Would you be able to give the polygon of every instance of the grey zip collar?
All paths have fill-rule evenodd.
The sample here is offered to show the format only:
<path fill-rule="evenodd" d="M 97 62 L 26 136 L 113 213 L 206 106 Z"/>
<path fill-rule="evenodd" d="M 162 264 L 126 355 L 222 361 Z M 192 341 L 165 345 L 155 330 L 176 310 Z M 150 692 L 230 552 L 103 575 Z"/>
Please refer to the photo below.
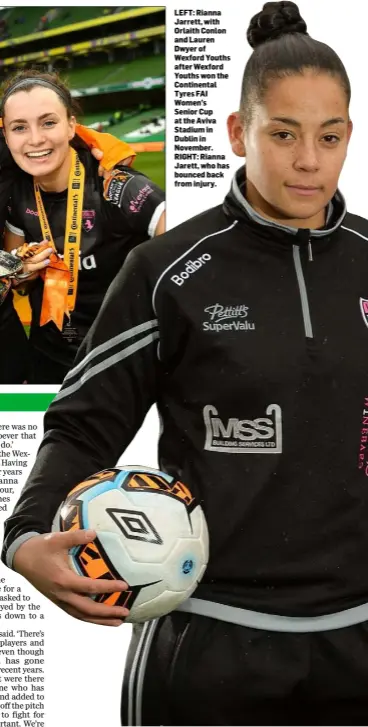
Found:
<path fill-rule="evenodd" d="M 245 198 L 241 190 L 245 186 L 245 182 L 239 184 L 238 179 L 240 171 L 244 172 L 244 168 L 240 168 L 234 176 L 232 182 L 232 192 L 237 201 L 243 208 L 251 219 L 259 224 L 292 234 L 296 235 L 299 228 L 284 225 L 268 219 L 264 217 L 255 210 L 253 208 Z M 326 226 L 323 230 L 309 230 L 310 237 L 318 238 L 326 236 L 337 230 L 342 223 L 347 211 L 345 199 L 337 189 L 334 199 L 342 206 L 342 211 L 339 217 L 332 227 Z M 327 215 L 327 226 L 333 214 L 334 206 L 332 201 L 328 204 Z"/>

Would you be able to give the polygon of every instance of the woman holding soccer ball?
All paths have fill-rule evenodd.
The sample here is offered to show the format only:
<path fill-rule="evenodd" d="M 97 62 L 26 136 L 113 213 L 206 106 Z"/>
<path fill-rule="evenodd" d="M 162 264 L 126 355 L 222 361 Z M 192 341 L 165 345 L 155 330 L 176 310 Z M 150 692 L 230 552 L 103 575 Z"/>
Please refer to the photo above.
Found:
<path fill-rule="evenodd" d="M 368 706 L 368 519 L 366 430 L 361 426 L 366 408 L 368 344 L 368 221 L 348 213 L 338 184 L 353 127 L 349 116 L 350 84 L 344 65 L 332 49 L 310 37 L 296 5 L 290 2 L 267 3 L 249 24 L 248 39 L 254 50 L 245 68 L 239 111 L 230 115 L 227 126 L 234 154 L 247 159 L 236 174 L 223 206 L 215 207 L 134 251 L 111 287 L 96 322 L 78 354 L 77 362 L 45 417 L 46 432 L 37 461 L 15 511 L 7 522 L 3 559 L 66 610 L 83 619 L 102 620 L 103 612 L 74 592 L 93 592 L 93 582 L 83 582 L 66 568 L 67 548 L 92 538 L 87 532 L 49 536 L 52 515 L 70 488 L 92 472 L 115 464 L 156 400 L 161 417 L 160 468 L 185 482 L 203 504 L 210 535 L 210 561 L 195 595 L 203 610 L 195 605 L 135 629 L 127 663 L 121 723 L 153 725 L 307 725 L 367 724 Z M 105 610 L 105 623 L 124 619 L 125 609 Z M 336 309 L 345 311 L 343 331 Z"/>

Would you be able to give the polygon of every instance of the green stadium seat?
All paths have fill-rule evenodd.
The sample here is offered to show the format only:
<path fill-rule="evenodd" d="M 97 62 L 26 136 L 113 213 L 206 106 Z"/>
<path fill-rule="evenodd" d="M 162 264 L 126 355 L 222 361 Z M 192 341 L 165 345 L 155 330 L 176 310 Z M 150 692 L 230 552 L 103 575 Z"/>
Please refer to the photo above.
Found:
<path fill-rule="evenodd" d="M 146 77 L 160 77 L 165 75 L 165 56 L 159 55 L 157 56 L 141 58 L 124 64 L 120 61 L 109 64 L 105 63 L 89 68 L 70 70 L 61 74 L 74 89 L 81 89 L 96 85 L 115 84 L 140 80 Z"/>
<path fill-rule="evenodd" d="M 31 34 L 37 30 L 41 18 L 51 12 L 47 26 L 47 30 L 89 20 L 103 15 L 104 8 L 100 7 L 89 7 L 81 6 L 76 8 L 64 6 L 64 7 L 49 7 L 22 7 L 6 8 L 0 12 L 0 18 L 6 19 L 7 23 L 7 27 L 11 37 L 18 37 Z M 114 12 L 116 8 L 106 8 L 110 12 Z M 123 9 L 129 9 L 128 7 Z"/>
<path fill-rule="evenodd" d="M 126 134 L 128 134 L 139 129 L 149 120 L 156 117 L 161 118 L 165 118 L 165 110 L 162 106 L 161 108 L 151 108 L 141 112 L 137 110 L 130 111 L 125 109 L 124 114 L 126 118 L 113 126 L 109 127 L 106 127 L 106 130 L 124 140 Z M 112 109 L 111 111 L 100 112 L 84 115 L 81 120 L 86 126 L 94 124 L 102 123 L 111 119 L 116 109 Z"/>

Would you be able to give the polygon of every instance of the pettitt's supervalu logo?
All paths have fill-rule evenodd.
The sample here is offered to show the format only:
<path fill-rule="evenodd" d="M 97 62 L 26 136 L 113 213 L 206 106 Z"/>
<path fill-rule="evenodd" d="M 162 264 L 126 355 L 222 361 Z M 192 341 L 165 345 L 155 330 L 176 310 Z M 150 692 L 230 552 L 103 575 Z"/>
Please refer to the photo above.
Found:
<path fill-rule="evenodd" d="M 368 328 L 368 299 L 360 298 L 359 300 L 360 304 L 360 308 L 364 323 Z"/>
<path fill-rule="evenodd" d="M 274 403 L 266 408 L 266 416 L 252 419 L 229 418 L 223 421 L 214 405 L 206 405 L 203 410 L 203 415 L 206 433 L 204 449 L 215 452 L 253 454 L 265 453 L 273 454 L 282 452 L 282 414 L 280 406 Z"/>
<path fill-rule="evenodd" d="M 248 331 L 255 330 L 255 323 L 248 320 L 248 315 L 249 307 L 244 304 L 234 305 L 224 305 L 217 303 L 204 308 L 204 312 L 208 320 L 203 321 L 203 331 L 213 331 L 217 333 L 229 331 Z"/>

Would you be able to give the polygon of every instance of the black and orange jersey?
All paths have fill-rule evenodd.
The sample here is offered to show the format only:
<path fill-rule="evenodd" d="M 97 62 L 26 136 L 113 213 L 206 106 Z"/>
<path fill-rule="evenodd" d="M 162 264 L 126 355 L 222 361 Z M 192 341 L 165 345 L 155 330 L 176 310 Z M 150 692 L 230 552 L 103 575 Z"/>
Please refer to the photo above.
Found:
<path fill-rule="evenodd" d="M 164 207 L 164 193 L 157 185 L 138 171 L 129 167 L 118 165 L 110 181 L 106 182 L 98 176 L 98 163 L 79 142 L 75 146 L 86 169 L 77 296 L 76 305 L 67 328 L 61 333 L 53 322 L 39 326 L 43 292 L 43 280 L 39 277 L 30 290 L 30 300 L 32 311 L 31 339 L 33 346 L 51 359 L 66 366 L 71 366 L 77 349 L 95 318 L 108 287 L 123 264 L 127 255 L 136 245 L 152 237 Z M 18 176 L 17 185 L 13 188 L 6 225 L 12 232 L 24 236 L 26 242 L 41 242 L 42 236 L 35 199 L 32 177 L 24 173 Z M 58 253 L 63 258 L 67 199 L 67 190 L 60 193 L 42 192 L 43 203 L 48 217 Z"/>
<path fill-rule="evenodd" d="M 50 531 L 51 517 L 71 488 L 95 472 L 115 465 L 141 425 L 148 410 L 156 401 L 162 425 L 159 447 L 159 467 L 186 484 L 203 504 L 210 534 L 210 561 L 195 596 L 269 614 L 317 617 L 368 603 L 368 495 L 368 221 L 347 213 L 340 192 L 332 200 L 326 226 L 320 230 L 300 230 L 266 220 L 251 209 L 242 195 L 243 169 L 236 176 L 225 202 L 133 250 L 110 288 L 97 319 L 79 351 L 77 359 L 45 417 L 45 434 L 36 462 L 13 515 L 7 520 L 3 557 L 10 565 L 15 548 L 32 534 Z"/>

